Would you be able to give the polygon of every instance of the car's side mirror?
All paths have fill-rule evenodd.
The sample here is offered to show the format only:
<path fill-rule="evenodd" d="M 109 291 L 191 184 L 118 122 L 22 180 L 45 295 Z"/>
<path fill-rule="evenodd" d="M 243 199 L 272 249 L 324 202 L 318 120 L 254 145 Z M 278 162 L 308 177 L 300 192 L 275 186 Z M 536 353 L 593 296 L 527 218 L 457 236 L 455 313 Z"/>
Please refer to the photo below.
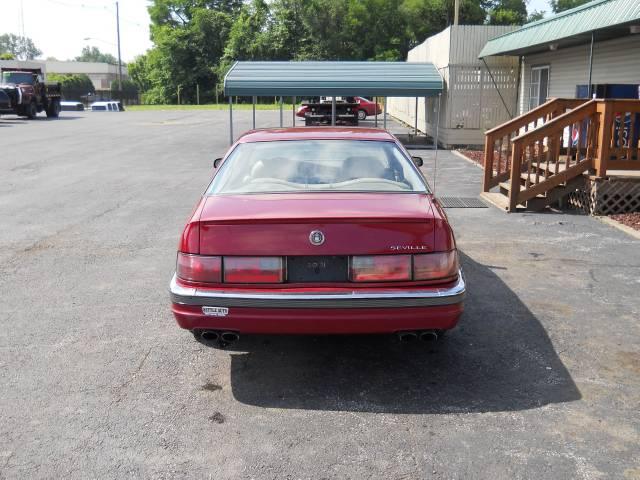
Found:
<path fill-rule="evenodd" d="M 412 156 L 412 159 L 415 165 L 419 167 L 422 167 L 424 163 L 422 157 L 416 156 Z"/>
<path fill-rule="evenodd" d="M 215 169 L 217 169 L 222 161 L 223 159 L 221 156 L 220 158 L 216 158 L 213 163 L 214 170 Z"/>

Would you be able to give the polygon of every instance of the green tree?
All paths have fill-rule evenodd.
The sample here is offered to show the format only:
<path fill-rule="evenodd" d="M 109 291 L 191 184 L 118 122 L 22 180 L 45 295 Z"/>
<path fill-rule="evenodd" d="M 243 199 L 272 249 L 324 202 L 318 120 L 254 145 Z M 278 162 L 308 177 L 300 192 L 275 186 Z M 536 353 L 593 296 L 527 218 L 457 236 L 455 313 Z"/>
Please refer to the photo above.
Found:
<path fill-rule="evenodd" d="M 269 28 L 270 26 L 270 13 L 269 8 L 264 0 L 253 0 L 251 3 L 243 6 L 232 25 L 229 32 L 229 36 L 224 49 L 224 60 L 272 60 L 273 47 L 270 42 Z"/>
<path fill-rule="evenodd" d="M 560 12 L 574 8 L 589 2 L 590 0 L 550 0 L 550 4 L 551 8 L 554 13 L 560 13 Z"/>
<path fill-rule="evenodd" d="M 0 54 L 11 54 L 16 58 L 22 60 L 31 60 L 42 54 L 42 51 L 38 49 L 30 38 L 11 34 L 0 35 Z"/>
<path fill-rule="evenodd" d="M 152 25 L 186 26 L 193 19 L 197 12 L 204 9 L 228 14 L 234 16 L 241 8 L 243 3 L 242 0 L 151 0 L 151 4 L 148 8 Z"/>
<path fill-rule="evenodd" d="M 201 101 L 210 101 L 214 96 L 215 85 L 221 80 L 216 74 L 218 65 L 227 41 L 233 18 L 224 11 L 207 8 L 197 8 L 193 7 L 183 11 L 179 22 L 173 21 L 173 14 L 159 23 L 151 24 L 151 36 L 155 46 L 146 55 L 145 68 L 138 70 L 147 72 L 143 83 L 138 75 L 134 82 L 147 84 L 144 99 L 156 103 L 173 102 L 177 101 L 177 90 L 181 89 L 181 99 L 187 102 L 196 103 L 196 85 L 200 87 Z M 166 6 L 167 1 L 161 1 Z"/>
<path fill-rule="evenodd" d="M 401 10 L 406 27 L 406 34 L 410 39 L 410 48 L 422 42 L 427 38 L 439 32 L 454 22 L 454 0 L 404 0 L 401 6 Z M 460 0 L 459 24 L 479 25 L 484 23 L 487 15 L 486 11 L 478 0 Z"/>
<path fill-rule="evenodd" d="M 521 25 L 527 22 L 527 10 L 524 0 L 500 0 L 495 2 L 493 7 L 489 13 L 489 24 L 496 25 Z"/>
<path fill-rule="evenodd" d="M 98 47 L 92 46 L 85 46 L 82 50 L 81 55 L 77 56 L 74 60 L 80 62 L 93 62 L 106 63 L 110 64 L 117 65 L 118 61 L 112 54 L 101 52 Z"/>
<path fill-rule="evenodd" d="M 74 75 L 56 74 L 52 73 L 47 75 L 47 81 L 52 82 L 59 82 L 61 85 L 61 89 L 62 97 L 67 100 L 78 100 L 82 97 L 95 93 L 95 88 L 89 77 L 85 74 L 72 74 Z"/>
<path fill-rule="evenodd" d="M 15 58 L 15 56 L 11 53 L 0 53 L 0 60 L 14 60 Z"/>
<path fill-rule="evenodd" d="M 133 81 L 129 79 L 123 79 L 122 84 L 122 96 L 124 100 L 129 100 L 129 101 L 138 99 L 138 88 L 137 84 Z M 111 85 L 111 97 L 115 99 L 119 99 L 120 95 L 119 80 L 114 80 Z"/>
<path fill-rule="evenodd" d="M 151 36 L 154 47 L 129 65 L 130 77 L 142 93 L 144 102 L 162 103 L 175 101 L 180 88 L 182 101 L 195 102 L 196 85 L 200 85 L 201 101 L 211 100 L 216 89 L 220 89 L 223 77 L 236 60 L 403 60 L 409 49 L 453 23 L 455 0 L 244 0 L 150 0 Z M 461 0 L 460 24 L 484 24 L 490 10 L 499 8 L 507 13 L 494 13 L 494 21 L 501 23 L 524 23 L 526 16 L 523 0 Z"/>
<path fill-rule="evenodd" d="M 543 19 L 545 14 L 543 11 L 541 11 L 533 10 L 533 11 L 529 13 L 527 19 L 527 23 L 538 21 Z"/>

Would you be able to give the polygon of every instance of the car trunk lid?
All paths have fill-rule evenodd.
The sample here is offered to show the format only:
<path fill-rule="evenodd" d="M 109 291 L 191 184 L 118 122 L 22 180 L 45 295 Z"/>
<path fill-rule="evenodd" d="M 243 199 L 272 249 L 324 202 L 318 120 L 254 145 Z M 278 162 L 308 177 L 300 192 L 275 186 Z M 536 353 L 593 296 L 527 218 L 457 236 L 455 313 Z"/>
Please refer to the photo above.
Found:
<path fill-rule="evenodd" d="M 207 197 L 200 219 L 200 253 L 204 255 L 268 255 L 287 256 L 308 255 L 312 256 L 408 253 L 427 253 L 434 250 L 434 221 L 430 195 L 417 193 L 380 194 L 374 193 L 322 193 L 295 194 L 217 195 Z M 311 242 L 311 233 L 321 231 L 325 240 L 316 246 Z"/>

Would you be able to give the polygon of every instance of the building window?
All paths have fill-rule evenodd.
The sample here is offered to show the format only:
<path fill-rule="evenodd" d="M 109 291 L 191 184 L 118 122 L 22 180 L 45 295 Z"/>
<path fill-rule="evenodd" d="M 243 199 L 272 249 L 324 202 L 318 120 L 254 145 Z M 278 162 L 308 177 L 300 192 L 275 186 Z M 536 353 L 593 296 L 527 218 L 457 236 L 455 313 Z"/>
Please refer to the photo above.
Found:
<path fill-rule="evenodd" d="M 530 89 L 529 104 L 529 111 L 546 102 L 548 94 L 549 78 L 549 66 L 531 67 Z"/>

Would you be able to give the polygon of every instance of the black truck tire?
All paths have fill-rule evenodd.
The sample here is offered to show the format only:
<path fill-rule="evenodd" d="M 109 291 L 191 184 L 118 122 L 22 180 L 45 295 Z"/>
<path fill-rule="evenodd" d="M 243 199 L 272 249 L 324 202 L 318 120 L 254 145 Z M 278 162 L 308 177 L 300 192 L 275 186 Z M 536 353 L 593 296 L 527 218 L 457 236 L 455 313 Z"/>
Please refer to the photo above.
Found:
<path fill-rule="evenodd" d="M 35 102 L 36 101 L 32 101 L 27 107 L 25 111 L 25 116 L 29 119 L 35 119 L 37 115 L 37 106 Z"/>
<path fill-rule="evenodd" d="M 46 110 L 46 114 L 48 118 L 57 118 L 59 117 L 60 109 L 61 109 L 60 104 L 60 100 L 58 99 L 53 99 Z"/>

